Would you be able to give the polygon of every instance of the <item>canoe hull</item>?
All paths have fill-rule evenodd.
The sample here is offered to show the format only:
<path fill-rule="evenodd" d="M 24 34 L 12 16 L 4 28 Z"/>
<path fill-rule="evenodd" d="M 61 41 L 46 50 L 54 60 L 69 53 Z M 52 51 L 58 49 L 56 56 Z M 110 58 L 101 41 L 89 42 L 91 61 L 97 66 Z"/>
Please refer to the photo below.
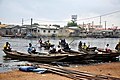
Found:
<path fill-rule="evenodd" d="M 108 61 L 115 60 L 118 56 L 119 58 L 120 53 L 120 52 L 119 52 L 112 50 L 108 52 L 103 49 L 98 49 L 98 52 L 93 59 L 95 60 Z"/>
<path fill-rule="evenodd" d="M 68 56 L 66 55 L 36 55 L 32 54 L 34 55 L 30 54 L 23 54 L 25 53 L 20 54 L 19 52 L 15 51 L 10 52 L 6 51 L 4 51 L 7 57 L 9 57 L 13 59 L 22 60 L 30 61 L 37 62 L 54 62 L 59 61 L 66 58 Z"/>
<path fill-rule="evenodd" d="M 107 54 L 109 53 L 105 54 L 96 54 L 94 58 L 92 59 L 95 60 L 108 61 L 110 61 L 116 59 L 116 56 L 117 58 L 120 54 L 119 53 L 109 54 L 111 53 Z"/>

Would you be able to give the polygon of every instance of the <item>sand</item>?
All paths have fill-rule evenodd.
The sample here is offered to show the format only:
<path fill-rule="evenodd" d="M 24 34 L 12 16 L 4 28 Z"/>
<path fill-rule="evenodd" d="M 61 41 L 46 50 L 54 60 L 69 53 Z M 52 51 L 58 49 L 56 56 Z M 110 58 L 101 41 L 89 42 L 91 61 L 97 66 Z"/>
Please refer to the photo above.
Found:
<path fill-rule="evenodd" d="M 0 73 L 0 80 L 73 80 L 69 78 L 66 78 L 66 77 L 51 73 L 47 73 L 41 74 L 30 72 L 24 72 L 17 70 L 12 71 L 8 72 Z M 81 71 L 87 72 L 100 75 L 112 76 L 115 77 L 120 78 L 120 62 L 113 62 L 111 63 L 105 63 L 92 65 L 88 65 L 73 67 L 68 67 L 68 69 L 71 69 Z"/>

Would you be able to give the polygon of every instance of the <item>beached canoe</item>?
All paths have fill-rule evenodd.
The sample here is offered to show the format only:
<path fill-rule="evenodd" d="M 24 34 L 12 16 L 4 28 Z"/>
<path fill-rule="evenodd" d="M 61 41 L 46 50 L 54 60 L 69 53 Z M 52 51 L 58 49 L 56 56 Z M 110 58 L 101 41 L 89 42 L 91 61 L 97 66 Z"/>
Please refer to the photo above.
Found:
<path fill-rule="evenodd" d="M 94 58 L 93 59 L 95 60 L 108 61 L 116 60 L 117 57 L 120 56 L 120 52 L 113 50 L 112 50 L 108 52 L 102 49 L 98 49 L 98 51 Z"/>
<path fill-rule="evenodd" d="M 61 61 L 74 62 L 79 62 L 84 60 L 88 60 L 92 59 L 95 55 L 97 53 L 93 52 L 95 53 L 88 52 L 90 53 L 86 52 L 88 53 L 82 51 L 78 52 L 80 51 L 69 50 L 69 51 L 64 52 L 68 54 L 68 55 L 69 56 Z"/>
<path fill-rule="evenodd" d="M 11 51 L 11 52 L 3 50 L 5 52 L 6 56 L 7 56 L 13 59 L 22 60 L 30 61 L 37 62 L 46 62 L 46 63 L 59 61 L 66 58 L 68 55 L 66 54 L 38 54 L 40 55 L 36 54 L 31 54 L 23 53 L 15 51 Z"/>
<path fill-rule="evenodd" d="M 69 54 L 67 58 L 66 58 L 61 61 L 70 62 L 80 62 L 85 60 L 89 60 L 93 58 L 95 55 L 87 54 Z"/>

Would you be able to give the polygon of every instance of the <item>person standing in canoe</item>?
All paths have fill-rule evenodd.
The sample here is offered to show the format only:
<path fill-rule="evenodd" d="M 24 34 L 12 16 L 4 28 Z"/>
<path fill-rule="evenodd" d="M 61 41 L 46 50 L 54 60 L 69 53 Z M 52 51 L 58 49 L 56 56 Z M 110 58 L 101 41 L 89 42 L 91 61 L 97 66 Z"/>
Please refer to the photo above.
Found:
<path fill-rule="evenodd" d="M 78 50 L 81 51 L 82 49 L 82 42 L 80 41 L 78 46 Z"/>
<path fill-rule="evenodd" d="M 40 37 L 39 41 L 40 47 L 41 49 L 43 42 L 42 44 L 42 39 Z"/>
<path fill-rule="evenodd" d="M 33 47 L 31 43 L 29 43 L 28 52 L 28 53 L 32 54 L 30 53 L 36 53 L 36 51 L 35 47 Z"/>
<path fill-rule="evenodd" d="M 72 49 L 70 48 L 68 43 L 67 42 L 63 48 L 64 51 L 70 51 Z"/>
<path fill-rule="evenodd" d="M 115 49 L 118 51 L 120 51 L 120 42 L 116 45 Z"/>
<path fill-rule="evenodd" d="M 7 51 L 11 51 L 11 47 L 9 46 L 11 46 L 9 42 L 6 42 L 4 46 L 3 45 L 3 49 Z"/>

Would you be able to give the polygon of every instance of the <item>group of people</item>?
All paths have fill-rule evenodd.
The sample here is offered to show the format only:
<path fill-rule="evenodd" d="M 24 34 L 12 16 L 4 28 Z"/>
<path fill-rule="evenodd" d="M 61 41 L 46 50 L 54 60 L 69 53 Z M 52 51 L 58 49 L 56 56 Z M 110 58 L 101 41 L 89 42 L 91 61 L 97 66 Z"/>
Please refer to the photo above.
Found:
<path fill-rule="evenodd" d="M 71 48 L 70 48 L 68 43 L 67 43 L 65 39 L 60 39 L 59 44 L 60 46 L 61 44 L 61 48 L 65 51 L 70 51 Z"/>
<path fill-rule="evenodd" d="M 58 46 L 56 48 L 54 45 L 50 47 L 49 52 L 49 53 L 60 52 L 69 51 L 70 49 L 68 43 L 64 40 L 66 39 L 60 41 Z M 84 50 L 88 50 L 90 46 L 89 44 L 87 47 L 86 43 L 82 43 L 80 40 L 78 47 L 79 51 L 80 51 L 84 49 Z M 36 51 L 35 46 L 34 48 L 30 42 L 29 45 L 27 52 L 28 50 L 28 53 L 32 54 L 30 53 L 36 53 Z M 10 43 L 8 42 L 7 41 L 3 47 L 3 49 L 7 51 L 11 51 L 12 48 L 11 47 Z M 118 42 L 118 43 L 115 47 L 116 50 L 119 51 L 120 51 L 120 42 Z M 105 48 L 106 51 L 109 52 L 112 50 L 109 48 L 109 44 L 107 44 Z M 45 43 L 49 44 L 49 40 Z"/>
<path fill-rule="evenodd" d="M 56 48 L 54 45 L 51 47 L 50 46 L 49 53 L 54 53 L 59 52 L 60 53 L 64 51 L 62 50 L 60 45 L 59 44 Z"/>
<path fill-rule="evenodd" d="M 90 46 L 89 44 L 87 47 L 86 43 L 81 44 L 83 43 L 80 41 L 78 47 L 79 51 L 84 50 L 82 49 L 87 50 L 89 50 Z M 110 52 L 113 51 L 109 48 L 109 44 L 106 44 L 105 48 L 104 48 L 106 52 Z M 119 43 L 115 46 L 115 50 L 120 51 L 120 42 L 117 42 Z"/>
<path fill-rule="evenodd" d="M 44 47 L 45 49 L 49 49 L 51 46 L 51 44 L 49 40 L 48 40 L 44 42 L 43 42 L 41 38 L 40 38 L 38 42 L 40 44 L 40 48 Z"/>
<path fill-rule="evenodd" d="M 115 47 L 115 49 L 116 51 L 120 51 L 120 42 L 118 42 L 118 43 Z M 110 52 L 113 51 L 109 48 L 109 44 L 107 44 L 105 48 L 106 52 Z"/>
<path fill-rule="evenodd" d="M 90 46 L 89 44 L 87 47 L 86 43 L 82 43 L 82 41 L 80 41 L 78 45 L 78 50 L 80 51 L 84 50 L 88 50 Z"/>
<path fill-rule="evenodd" d="M 60 52 L 58 53 L 69 51 L 72 49 L 69 47 L 69 45 L 66 41 L 65 39 L 60 39 L 59 44 L 55 49 L 55 46 L 51 47 L 49 52 L 51 53 L 56 52 Z"/>

